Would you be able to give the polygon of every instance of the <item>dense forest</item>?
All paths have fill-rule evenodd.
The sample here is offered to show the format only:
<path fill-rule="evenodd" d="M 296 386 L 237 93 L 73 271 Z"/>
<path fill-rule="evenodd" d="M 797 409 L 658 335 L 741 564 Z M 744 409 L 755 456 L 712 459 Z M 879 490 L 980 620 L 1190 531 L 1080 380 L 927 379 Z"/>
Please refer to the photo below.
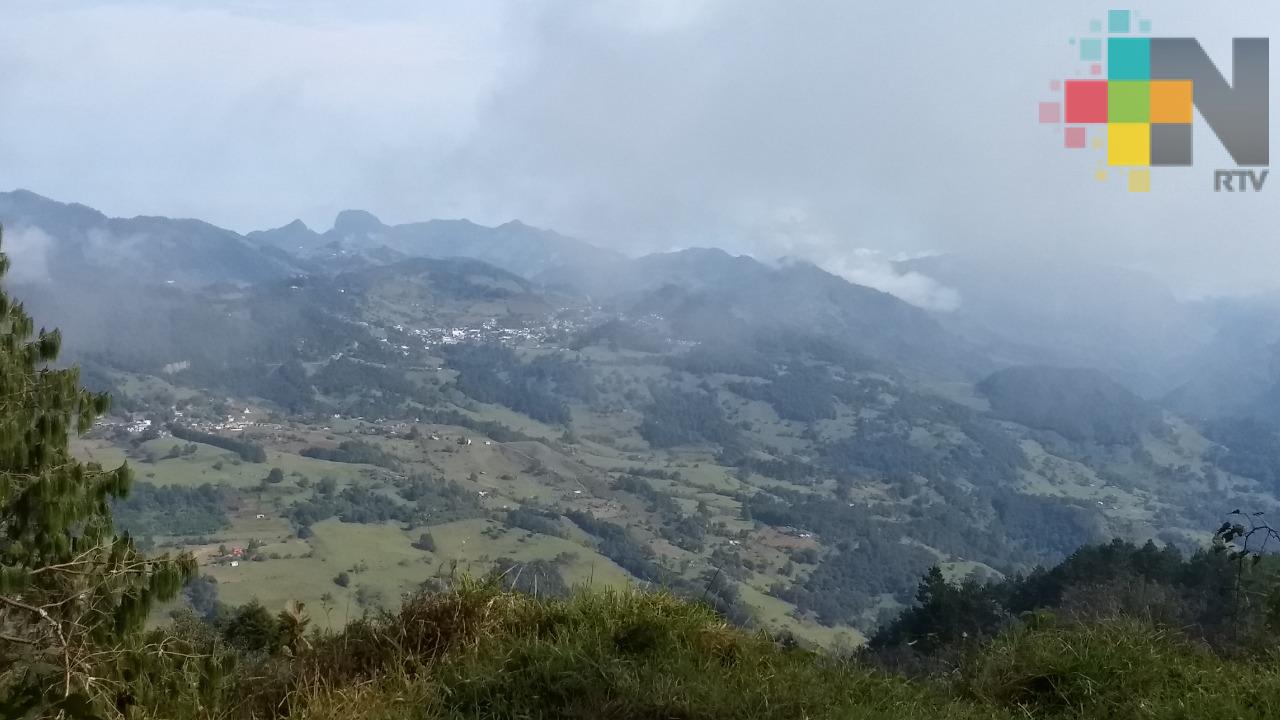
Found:
<path fill-rule="evenodd" d="M 579 364 L 565 361 L 553 355 L 545 355 L 526 362 L 517 358 L 514 352 L 502 346 L 461 344 L 453 346 L 446 354 L 450 367 L 458 369 L 456 384 L 459 391 L 478 401 L 500 404 L 544 422 L 555 424 L 569 424 L 570 417 L 565 398 L 590 401 L 595 393 L 589 370 Z"/>

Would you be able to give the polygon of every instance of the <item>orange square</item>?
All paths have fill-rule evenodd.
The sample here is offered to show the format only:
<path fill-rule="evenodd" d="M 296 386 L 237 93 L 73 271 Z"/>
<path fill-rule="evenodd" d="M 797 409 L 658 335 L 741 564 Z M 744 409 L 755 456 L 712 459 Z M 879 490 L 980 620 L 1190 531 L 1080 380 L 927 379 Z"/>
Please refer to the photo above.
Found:
<path fill-rule="evenodd" d="M 1150 82 L 1150 123 L 1169 123 L 1188 124 L 1192 122 L 1193 108 L 1193 83 L 1189 80 L 1161 80 Z"/>

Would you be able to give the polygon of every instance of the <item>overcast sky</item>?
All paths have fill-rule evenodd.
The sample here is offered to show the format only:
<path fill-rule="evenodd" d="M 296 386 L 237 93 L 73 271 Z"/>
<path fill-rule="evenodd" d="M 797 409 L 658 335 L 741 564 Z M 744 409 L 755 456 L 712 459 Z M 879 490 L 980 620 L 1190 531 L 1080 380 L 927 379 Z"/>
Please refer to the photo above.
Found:
<path fill-rule="evenodd" d="M 1061 150 L 1060 129 L 1037 124 L 1036 102 L 1053 99 L 1048 81 L 1082 71 L 1069 41 L 1109 7 L 1095 3 L 694 0 L 452 2 L 307 0 L 178 1 L 6 0 L 0 6 L 0 189 L 24 188 L 119 215 L 154 214 L 197 217 L 241 231 L 284 225 L 297 216 L 322 231 L 344 207 L 367 208 L 389 223 L 452 216 L 493 224 L 516 218 L 634 253 L 711 244 L 767 258 L 794 254 L 927 303 L 930 289 L 886 273 L 883 258 L 939 251 L 1048 254 L 1139 267 L 1155 272 L 1183 295 L 1280 288 L 1280 178 L 1256 196 L 1212 193 L 1212 170 L 1232 164 L 1208 129 L 1197 128 L 1195 168 L 1154 171 L 1150 195 L 1128 194 L 1120 176 L 1105 184 L 1092 179 L 1099 153 Z M 1230 69 L 1230 36 L 1280 36 L 1280 10 L 1183 0 L 1133 6 L 1154 23 L 1155 34 L 1198 36 L 1225 74 Z"/>

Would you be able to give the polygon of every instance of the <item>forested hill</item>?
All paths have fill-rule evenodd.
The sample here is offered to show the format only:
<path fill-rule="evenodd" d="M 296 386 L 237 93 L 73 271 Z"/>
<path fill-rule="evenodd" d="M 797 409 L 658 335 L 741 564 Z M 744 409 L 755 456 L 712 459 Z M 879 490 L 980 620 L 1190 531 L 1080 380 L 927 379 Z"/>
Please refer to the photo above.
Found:
<path fill-rule="evenodd" d="M 1160 410 L 1096 370 L 1041 367 L 1014 367 L 996 372 L 978 384 L 978 390 L 990 401 L 994 414 L 1033 428 L 1053 431 L 1070 440 L 1106 444 L 1131 444 L 1162 422 Z"/>

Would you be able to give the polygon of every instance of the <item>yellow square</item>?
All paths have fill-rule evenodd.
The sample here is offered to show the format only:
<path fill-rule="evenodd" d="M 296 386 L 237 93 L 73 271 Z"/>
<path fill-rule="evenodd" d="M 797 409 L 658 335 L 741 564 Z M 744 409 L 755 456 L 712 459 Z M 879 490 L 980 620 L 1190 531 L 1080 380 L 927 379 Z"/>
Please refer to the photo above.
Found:
<path fill-rule="evenodd" d="M 1150 125 L 1146 123 L 1109 123 L 1108 128 L 1108 164 L 1114 166 L 1150 166 Z"/>
<path fill-rule="evenodd" d="M 1095 179 L 1100 182 L 1104 182 L 1107 180 L 1108 174 L 1105 169 L 1100 169 L 1095 172 Z"/>
<path fill-rule="evenodd" d="M 1091 139 L 1091 145 L 1092 149 L 1099 150 L 1104 147 L 1104 140 L 1102 136 L 1098 135 L 1094 135 Z"/>
<path fill-rule="evenodd" d="M 1144 170 L 1130 170 L 1128 176 L 1128 192 L 1141 192 L 1145 193 L 1150 191 L 1150 170 L 1142 169 Z"/>

